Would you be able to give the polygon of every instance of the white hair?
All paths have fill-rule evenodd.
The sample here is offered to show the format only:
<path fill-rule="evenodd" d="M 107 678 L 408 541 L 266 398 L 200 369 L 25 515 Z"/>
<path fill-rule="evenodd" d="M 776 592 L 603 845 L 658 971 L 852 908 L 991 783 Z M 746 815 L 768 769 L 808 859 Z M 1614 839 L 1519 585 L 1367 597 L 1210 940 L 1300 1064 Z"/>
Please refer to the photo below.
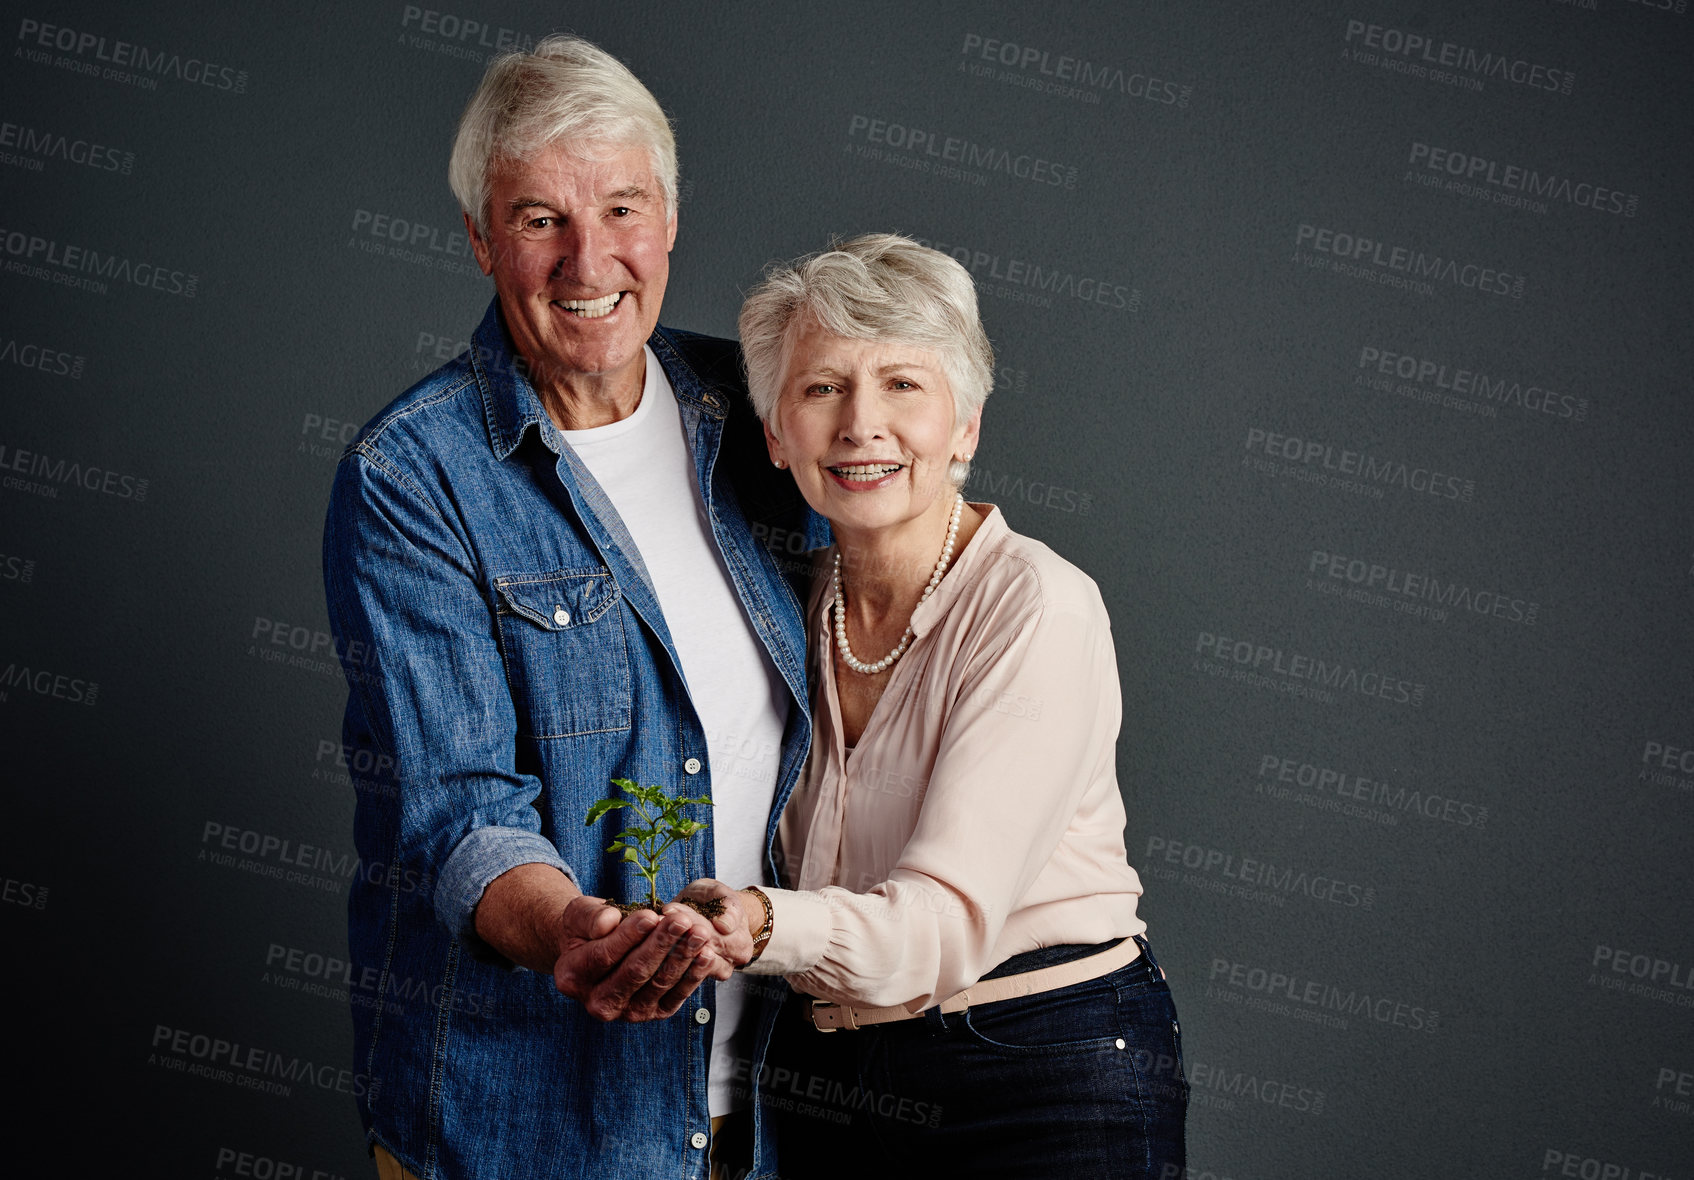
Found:
<path fill-rule="evenodd" d="M 562 34 L 546 37 L 529 52 L 508 52 L 492 60 L 460 119 L 449 164 L 449 183 L 462 209 L 484 235 L 489 229 L 488 199 L 493 174 L 503 161 L 526 159 L 554 144 L 567 144 L 586 159 L 594 149 L 646 148 L 669 215 L 675 213 L 678 187 L 677 151 L 670 123 L 656 99 L 626 66 L 602 49 L 581 38 Z"/>
<path fill-rule="evenodd" d="M 994 384 L 993 350 L 982 327 L 974 284 L 968 271 L 955 259 L 898 234 L 864 234 L 832 244 L 833 248 L 786 263 L 774 263 L 744 301 L 738 323 L 751 400 L 761 421 L 772 422 L 794 337 L 809 324 L 842 338 L 906 344 L 936 353 L 954 396 L 956 426 L 981 408 Z M 969 463 L 955 460 L 949 465 L 949 479 L 962 488 L 968 477 Z"/>

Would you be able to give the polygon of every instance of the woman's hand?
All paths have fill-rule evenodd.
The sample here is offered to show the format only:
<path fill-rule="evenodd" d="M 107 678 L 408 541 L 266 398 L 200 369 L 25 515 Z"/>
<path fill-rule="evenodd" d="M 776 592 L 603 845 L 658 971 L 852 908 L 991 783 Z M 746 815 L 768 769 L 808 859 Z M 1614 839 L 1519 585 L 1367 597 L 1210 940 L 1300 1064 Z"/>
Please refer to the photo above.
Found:
<path fill-rule="evenodd" d="M 703 878 L 692 883 L 678 895 L 678 899 L 687 898 L 702 901 L 716 898 L 723 903 L 723 912 L 710 921 L 720 937 L 719 944 L 712 949 L 736 967 L 742 967 L 751 960 L 753 953 L 753 932 L 764 923 L 763 907 L 755 898 L 737 891 L 717 879 Z"/>

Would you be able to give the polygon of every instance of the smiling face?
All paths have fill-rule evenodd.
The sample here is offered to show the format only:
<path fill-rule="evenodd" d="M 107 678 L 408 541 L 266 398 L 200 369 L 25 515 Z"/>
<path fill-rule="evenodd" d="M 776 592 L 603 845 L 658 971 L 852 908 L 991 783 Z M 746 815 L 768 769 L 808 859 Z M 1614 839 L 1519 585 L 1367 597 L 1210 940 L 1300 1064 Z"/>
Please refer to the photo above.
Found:
<path fill-rule="evenodd" d="M 772 459 L 789 465 L 803 497 L 842 534 L 866 534 L 912 526 L 927 529 L 932 516 L 944 522 L 952 507 L 954 488 L 948 477 L 949 463 L 975 451 L 981 410 L 955 424 L 955 399 L 939 357 L 931 350 L 911 345 L 842 338 L 810 324 L 795 330 L 766 438 Z"/>
<path fill-rule="evenodd" d="M 676 235 L 675 213 L 667 214 L 648 151 L 641 148 L 607 149 L 595 144 L 589 160 L 556 143 L 527 160 L 505 162 L 496 173 L 490 189 L 486 237 L 467 216 L 475 255 L 485 274 L 492 276 L 508 328 L 538 390 L 570 395 L 587 391 L 617 397 L 638 397 L 644 370 L 642 347 L 656 325 L 668 277 L 668 256 Z"/>

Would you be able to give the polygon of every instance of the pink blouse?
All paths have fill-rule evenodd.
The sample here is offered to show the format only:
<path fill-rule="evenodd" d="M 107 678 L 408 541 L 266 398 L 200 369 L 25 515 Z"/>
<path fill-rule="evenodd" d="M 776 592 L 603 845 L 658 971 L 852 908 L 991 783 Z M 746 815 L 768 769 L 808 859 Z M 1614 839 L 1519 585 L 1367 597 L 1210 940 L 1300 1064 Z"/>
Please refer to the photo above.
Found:
<path fill-rule="evenodd" d="M 926 1007 L 959 991 L 1013 954 L 1051 945 L 1097 943 L 1145 931 L 1136 911 L 1140 880 L 1126 860 L 1125 817 L 1114 768 L 1122 704 L 1108 617 L 1094 581 L 1041 543 L 1010 531 L 997 507 L 974 505 L 988 516 L 933 594 L 912 616 L 913 641 L 895 666 L 854 750 L 845 749 L 832 654 L 829 578 L 819 579 L 808 606 L 815 727 L 811 757 L 779 824 L 778 863 L 786 889 L 767 889 L 773 908 L 772 936 L 750 973 L 785 975 L 797 991 L 862 1006 Z"/>

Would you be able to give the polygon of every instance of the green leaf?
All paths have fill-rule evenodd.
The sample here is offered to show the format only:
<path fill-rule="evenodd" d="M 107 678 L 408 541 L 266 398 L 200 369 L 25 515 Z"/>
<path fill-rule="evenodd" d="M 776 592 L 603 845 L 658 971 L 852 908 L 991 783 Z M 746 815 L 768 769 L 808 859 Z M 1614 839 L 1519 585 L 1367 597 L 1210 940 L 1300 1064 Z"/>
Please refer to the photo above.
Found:
<path fill-rule="evenodd" d="M 622 853 L 622 860 L 636 866 L 638 872 L 652 883 L 656 882 L 664 854 L 674 845 L 708 828 L 708 823 L 686 817 L 685 809 L 692 806 L 713 807 L 710 796 L 672 796 L 660 785 L 642 785 L 628 779 L 611 779 L 610 784 L 623 793 L 623 798 L 614 797 L 599 801 L 590 807 L 586 824 L 591 825 L 612 811 L 630 807 L 647 826 L 635 824 L 617 833 L 607 853 Z"/>
<path fill-rule="evenodd" d="M 611 811 L 629 806 L 628 801 L 612 798 L 602 800 L 592 805 L 588 811 L 585 826 L 591 826 Z"/>

